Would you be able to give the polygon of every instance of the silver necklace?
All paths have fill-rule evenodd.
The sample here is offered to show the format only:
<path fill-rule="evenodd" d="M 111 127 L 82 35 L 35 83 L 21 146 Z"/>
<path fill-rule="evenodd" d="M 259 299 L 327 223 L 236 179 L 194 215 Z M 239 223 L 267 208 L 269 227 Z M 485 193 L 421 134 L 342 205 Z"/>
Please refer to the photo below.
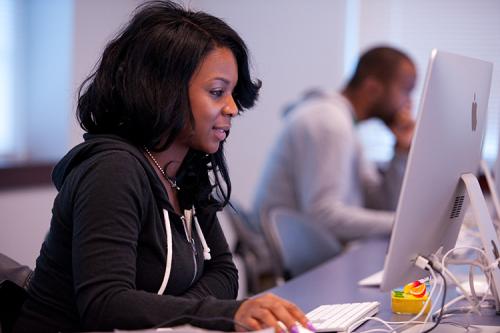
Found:
<path fill-rule="evenodd" d="M 169 177 L 166 173 L 164 169 L 161 167 L 159 163 L 153 155 L 149 150 L 149 149 L 144 146 L 143 148 L 153 162 L 170 185 L 173 188 L 177 190 L 181 190 L 180 189 L 177 185 L 176 181 L 173 177 Z"/>

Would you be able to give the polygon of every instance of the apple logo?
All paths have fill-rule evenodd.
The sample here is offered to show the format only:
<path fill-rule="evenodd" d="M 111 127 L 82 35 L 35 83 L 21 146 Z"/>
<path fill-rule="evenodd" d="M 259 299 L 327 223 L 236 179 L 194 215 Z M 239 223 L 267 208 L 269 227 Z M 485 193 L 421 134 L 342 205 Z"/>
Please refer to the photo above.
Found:
<path fill-rule="evenodd" d="M 477 108 L 476 95 L 474 92 L 474 99 L 472 103 L 472 131 L 476 131 L 477 123 Z"/>

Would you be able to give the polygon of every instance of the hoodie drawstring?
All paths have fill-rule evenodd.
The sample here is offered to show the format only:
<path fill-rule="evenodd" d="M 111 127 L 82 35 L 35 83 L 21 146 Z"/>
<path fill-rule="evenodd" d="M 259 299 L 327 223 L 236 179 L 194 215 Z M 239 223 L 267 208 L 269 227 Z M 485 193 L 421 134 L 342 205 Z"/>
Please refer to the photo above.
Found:
<path fill-rule="evenodd" d="M 173 250 L 172 243 L 172 235 L 169 217 L 167 210 L 163 209 L 164 220 L 167 240 L 167 249 L 166 262 L 165 271 L 162 283 L 159 290 L 157 294 L 162 295 L 165 290 L 170 276 L 172 263 L 172 254 Z"/>
<path fill-rule="evenodd" d="M 167 243 L 167 248 L 166 263 L 164 275 L 162 283 L 157 293 L 158 295 L 162 295 L 166 288 L 171 273 L 173 248 L 172 243 L 172 233 L 170 223 L 169 215 L 167 210 L 163 209 L 164 221 L 166 233 Z M 198 235 L 202 244 L 203 250 L 203 254 L 204 260 L 211 260 L 210 249 L 203 234 L 202 230 L 200 226 L 193 205 L 193 211 L 195 228 Z"/>
<path fill-rule="evenodd" d="M 198 221 L 194 206 L 192 207 L 193 211 L 195 226 L 197 232 L 202 244 L 203 250 L 203 255 L 205 260 L 211 260 L 210 249 L 207 244 L 201 228 Z"/>

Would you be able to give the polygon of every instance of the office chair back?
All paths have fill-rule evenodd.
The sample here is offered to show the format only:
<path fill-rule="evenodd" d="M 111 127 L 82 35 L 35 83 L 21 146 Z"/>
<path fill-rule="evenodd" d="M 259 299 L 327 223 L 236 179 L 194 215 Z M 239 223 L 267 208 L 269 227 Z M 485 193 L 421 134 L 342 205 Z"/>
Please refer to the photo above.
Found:
<path fill-rule="evenodd" d="M 10 333 L 13 327 L 15 321 L 27 296 L 27 288 L 32 274 L 32 270 L 28 266 L 22 265 L 5 255 L 0 253 L 0 316 L 1 332 L 6 333 Z"/>
<path fill-rule="evenodd" d="M 261 219 L 262 226 L 265 236 L 274 259 L 274 267 L 277 276 L 281 277 L 278 283 L 296 276 L 307 271 L 340 253 L 342 249 L 340 242 L 328 231 L 323 227 L 307 219 L 304 215 L 286 208 L 279 207 L 268 210 L 268 214 L 263 215 Z"/>
<path fill-rule="evenodd" d="M 235 201 L 231 200 L 231 206 L 227 206 L 224 210 L 228 217 L 231 224 L 235 231 L 237 239 L 237 243 L 235 251 L 242 259 L 245 268 L 245 272 L 248 284 L 248 293 L 253 294 L 259 293 L 265 289 L 263 282 L 263 277 L 273 274 L 272 264 L 268 247 L 263 234 L 256 230 L 252 224 L 249 214 Z"/>

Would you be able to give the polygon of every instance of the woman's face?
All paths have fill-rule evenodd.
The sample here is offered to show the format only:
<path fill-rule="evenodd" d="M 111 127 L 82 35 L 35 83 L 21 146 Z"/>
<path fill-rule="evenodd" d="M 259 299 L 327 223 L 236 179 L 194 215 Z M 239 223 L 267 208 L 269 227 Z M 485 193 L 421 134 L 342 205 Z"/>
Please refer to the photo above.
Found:
<path fill-rule="evenodd" d="M 231 126 L 231 118 L 239 112 L 232 96 L 233 91 L 238 79 L 237 62 L 232 52 L 227 48 L 217 48 L 208 53 L 192 76 L 189 85 L 189 99 L 194 120 L 194 129 L 189 127 L 186 139 L 189 147 L 206 153 L 215 153 L 219 148 L 220 143 L 225 139 Z"/>

